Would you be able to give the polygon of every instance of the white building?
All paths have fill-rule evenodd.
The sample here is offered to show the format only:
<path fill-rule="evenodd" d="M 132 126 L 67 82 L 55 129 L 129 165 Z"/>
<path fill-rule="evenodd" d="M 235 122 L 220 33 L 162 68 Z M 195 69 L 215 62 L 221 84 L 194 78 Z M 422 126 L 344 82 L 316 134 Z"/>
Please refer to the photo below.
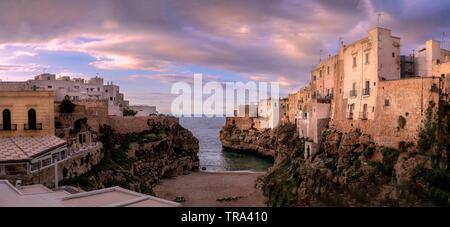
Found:
<path fill-rule="evenodd" d="M 344 46 L 340 50 L 339 58 L 343 63 L 343 89 L 338 92 L 342 92 L 342 98 L 347 101 L 347 119 L 360 120 L 373 120 L 376 114 L 374 114 L 377 95 L 377 85 L 380 80 L 389 80 L 400 79 L 400 38 L 391 35 L 391 30 L 380 28 L 375 28 L 370 30 L 368 36 L 360 40 Z"/>
<path fill-rule="evenodd" d="M 104 79 L 99 77 L 94 77 L 87 80 L 80 78 L 71 78 L 67 76 L 64 76 L 57 78 L 55 74 L 46 73 L 35 76 L 34 80 L 29 80 L 25 82 L 0 82 L 0 91 L 8 91 L 21 89 L 22 90 L 34 90 L 53 91 L 55 95 L 55 102 L 62 102 L 67 96 L 71 101 L 76 102 L 82 100 L 108 100 L 108 114 L 111 115 L 122 116 L 123 108 L 128 106 L 129 102 L 124 99 L 124 94 L 120 92 L 120 87 L 111 83 L 104 84 Z"/>
<path fill-rule="evenodd" d="M 430 77 L 434 76 L 436 77 L 440 76 L 440 68 L 439 66 L 443 63 L 450 61 L 450 51 L 445 49 L 441 48 L 441 42 L 434 40 L 427 40 L 424 48 L 420 50 L 415 58 L 415 72 L 417 76 L 424 77 Z"/>
<path fill-rule="evenodd" d="M 257 108 L 258 112 L 258 117 L 260 120 L 260 128 L 270 128 L 272 129 L 277 127 L 283 122 L 288 122 L 288 98 L 282 99 L 274 99 L 268 98 L 270 99 L 261 100 L 258 104 Z"/>

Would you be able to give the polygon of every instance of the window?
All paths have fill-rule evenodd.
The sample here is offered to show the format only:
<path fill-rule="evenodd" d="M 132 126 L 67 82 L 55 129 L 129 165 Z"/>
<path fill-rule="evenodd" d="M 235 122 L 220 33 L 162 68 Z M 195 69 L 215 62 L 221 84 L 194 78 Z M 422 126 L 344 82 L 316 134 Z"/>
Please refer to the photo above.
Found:
<path fill-rule="evenodd" d="M 52 164 L 52 159 L 50 158 L 45 158 L 47 159 L 42 160 L 42 167 L 48 166 Z"/>
<path fill-rule="evenodd" d="M 38 162 L 32 163 L 31 164 L 31 171 L 35 171 L 40 169 L 41 167 L 41 163 L 39 160 Z"/>
<path fill-rule="evenodd" d="M 34 109 L 30 109 L 28 112 L 28 129 L 33 130 L 37 129 L 36 128 L 36 111 Z"/>
<path fill-rule="evenodd" d="M 352 85 L 352 89 L 350 91 L 350 97 L 356 97 L 357 95 L 356 87 L 356 83 L 354 82 Z"/>
<path fill-rule="evenodd" d="M 112 99 L 114 98 L 110 97 L 110 101 L 114 100 Z"/>
<path fill-rule="evenodd" d="M 395 53 L 393 51 L 392 53 L 392 57 L 395 57 Z"/>
<path fill-rule="evenodd" d="M 2 121 L 3 125 L 3 130 L 11 130 L 11 113 L 9 109 L 4 109 L 6 110 L 3 110 L 2 115 L 3 123 Z"/>
<path fill-rule="evenodd" d="M 327 74 L 330 75 L 330 67 L 328 65 L 327 70 Z"/>
<path fill-rule="evenodd" d="M 365 87 L 363 91 L 363 94 L 366 95 L 370 95 L 370 81 L 365 81 Z"/>
<path fill-rule="evenodd" d="M 390 106 L 390 98 L 388 97 L 386 97 L 384 101 L 384 106 Z"/>
<path fill-rule="evenodd" d="M 313 80 L 316 80 L 316 76 L 313 76 Z"/>
<path fill-rule="evenodd" d="M 108 89 L 106 89 L 105 92 L 108 93 Z"/>
<path fill-rule="evenodd" d="M 98 86 L 97 91 L 100 91 L 100 88 Z"/>
<path fill-rule="evenodd" d="M 369 105 L 365 104 L 363 106 L 363 111 L 360 115 L 360 119 L 365 120 L 368 118 L 368 112 L 367 114 L 368 106 Z"/>
<path fill-rule="evenodd" d="M 353 56 L 353 67 L 357 67 L 357 61 L 356 56 Z"/>
<path fill-rule="evenodd" d="M 369 64 L 370 62 L 369 57 L 369 53 L 366 53 L 365 56 L 365 64 Z"/>
<path fill-rule="evenodd" d="M 322 70 L 319 70 L 319 78 L 322 78 Z"/>
<path fill-rule="evenodd" d="M 48 85 L 48 89 L 52 89 L 52 86 L 50 85 Z"/>

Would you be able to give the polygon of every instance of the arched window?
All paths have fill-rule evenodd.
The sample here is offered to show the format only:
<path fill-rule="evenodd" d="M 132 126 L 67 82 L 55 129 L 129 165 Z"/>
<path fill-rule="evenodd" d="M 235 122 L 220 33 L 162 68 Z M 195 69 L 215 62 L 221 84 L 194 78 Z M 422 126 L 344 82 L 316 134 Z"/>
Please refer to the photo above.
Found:
<path fill-rule="evenodd" d="M 28 109 L 28 129 L 33 130 L 37 129 L 36 128 L 36 111 L 34 109 L 30 109 L 29 111 Z"/>
<path fill-rule="evenodd" d="M 3 130 L 11 130 L 11 113 L 9 109 L 5 109 L 5 111 L 4 109 L 2 113 L 3 125 Z"/>

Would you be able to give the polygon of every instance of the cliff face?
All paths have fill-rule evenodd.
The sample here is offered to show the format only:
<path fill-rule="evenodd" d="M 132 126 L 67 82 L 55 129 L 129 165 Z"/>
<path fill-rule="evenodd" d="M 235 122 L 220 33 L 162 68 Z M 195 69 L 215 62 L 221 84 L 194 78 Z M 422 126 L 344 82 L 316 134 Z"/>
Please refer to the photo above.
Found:
<path fill-rule="evenodd" d="M 399 149 L 377 146 L 370 136 L 362 134 L 357 131 L 344 133 L 331 129 L 325 130 L 322 134 L 322 147 L 320 151 L 308 160 L 304 160 L 304 149 L 277 154 L 275 165 L 265 176 L 261 181 L 262 189 L 268 200 L 268 204 L 272 206 L 448 206 L 450 191 L 450 172 L 448 168 L 449 142 L 449 109 L 447 105 L 447 114 L 438 121 L 433 120 L 432 113 L 428 112 L 427 117 L 420 132 L 417 143 L 401 143 Z"/>
<path fill-rule="evenodd" d="M 98 165 L 94 167 L 91 171 L 66 182 L 68 184 L 81 187 L 88 190 L 119 185 L 120 186 L 148 194 L 153 194 L 152 188 L 164 177 L 180 175 L 188 171 L 193 171 L 198 170 L 199 164 L 199 160 L 197 155 L 199 150 L 198 141 L 189 131 L 178 124 L 178 119 L 171 117 L 154 116 L 134 118 L 128 117 L 123 118 L 99 119 L 92 121 L 98 123 L 99 140 L 103 143 L 104 151 L 104 157 Z"/>
<path fill-rule="evenodd" d="M 298 139 L 293 126 L 288 124 L 282 126 L 278 129 L 261 132 L 253 130 L 242 131 L 232 127 L 224 127 L 221 132 L 221 141 L 225 147 L 243 150 L 250 150 L 265 155 L 272 155 L 275 159 L 274 165 L 257 184 L 262 188 L 269 206 L 449 206 L 450 184 L 449 158 L 450 152 L 450 106 L 447 104 L 442 107 L 437 115 L 428 109 L 417 143 L 400 143 L 399 149 L 378 146 L 369 135 L 362 134 L 358 131 L 343 133 L 333 129 L 327 129 L 322 134 L 322 146 L 319 152 L 305 161 L 304 154 L 304 139 Z"/>
<path fill-rule="evenodd" d="M 274 158 L 276 157 L 278 153 L 288 152 L 297 149 L 296 145 L 300 142 L 296 133 L 295 126 L 291 124 L 287 124 L 276 130 L 272 130 L 268 129 L 264 131 L 259 131 L 254 129 L 246 130 L 241 130 L 231 126 L 224 126 L 220 132 L 220 138 L 223 147 L 235 150 L 240 150 L 244 152 L 253 152 L 262 156 Z"/>

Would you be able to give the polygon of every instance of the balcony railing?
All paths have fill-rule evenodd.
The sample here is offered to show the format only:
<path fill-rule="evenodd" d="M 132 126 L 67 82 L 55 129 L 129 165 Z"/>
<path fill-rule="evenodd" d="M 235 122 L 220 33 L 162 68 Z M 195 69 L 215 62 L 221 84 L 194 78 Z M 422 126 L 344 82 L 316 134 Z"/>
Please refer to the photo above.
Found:
<path fill-rule="evenodd" d="M 0 131 L 16 131 L 17 129 L 17 124 L 10 124 L 10 127 L 6 127 L 2 124 L 0 124 Z"/>
<path fill-rule="evenodd" d="M 346 114 L 346 118 L 349 119 L 353 119 L 353 112 L 347 112 Z"/>
<path fill-rule="evenodd" d="M 350 90 L 349 94 L 350 92 L 350 97 L 356 97 L 357 95 L 357 91 L 355 90 Z"/>
<path fill-rule="evenodd" d="M 363 96 L 369 96 L 370 94 L 370 88 L 367 88 L 363 89 Z"/>
<path fill-rule="evenodd" d="M 28 124 L 24 124 L 24 130 L 42 130 L 42 123 L 37 123 L 36 122 L 35 127 L 29 127 L 32 126 Z"/>
<path fill-rule="evenodd" d="M 360 112 L 360 114 L 359 118 L 362 120 L 367 120 L 368 118 L 368 112 Z"/>

